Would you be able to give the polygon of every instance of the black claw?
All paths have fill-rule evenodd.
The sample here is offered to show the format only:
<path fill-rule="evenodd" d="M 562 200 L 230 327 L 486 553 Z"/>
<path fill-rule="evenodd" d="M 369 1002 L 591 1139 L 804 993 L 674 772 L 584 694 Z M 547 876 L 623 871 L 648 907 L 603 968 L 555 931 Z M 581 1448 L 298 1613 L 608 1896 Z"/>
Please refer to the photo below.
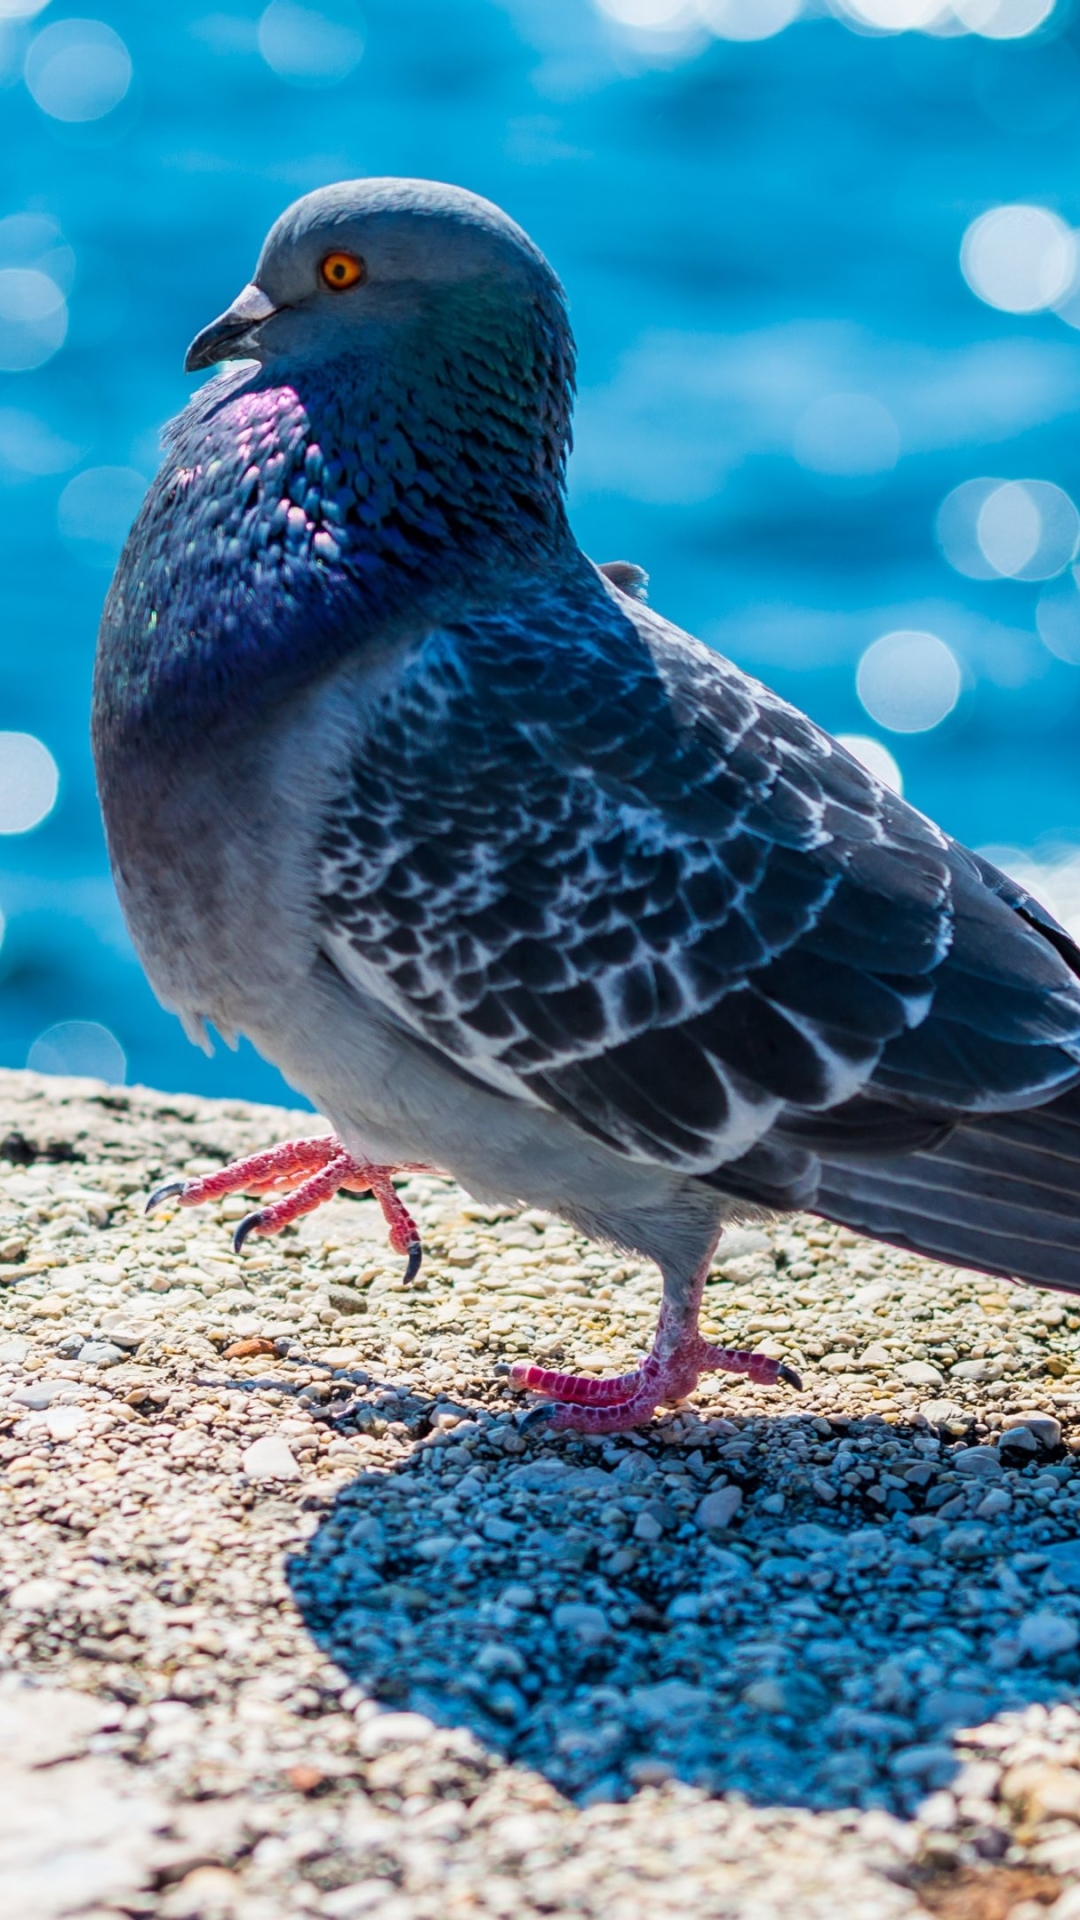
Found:
<path fill-rule="evenodd" d="M 233 1249 L 235 1253 L 239 1254 L 248 1236 L 263 1223 L 266 1216 L 265 1210 L 258 1210 L 244 1217 L 238 1225 L 233 1237 Z"/>
<path fill-rule="evenodd" d="M 144 1211 L 148 1215 L 163 1201 L 178 1194 L 182 1194 L 187 1184 L 186 1180 L 181 1179 L 167 1182 L 153 1191 L 147 1200 Z"/>
<path fill-rule="evenodd" d="M 559 1409 L 558 1403 L 550 1402 L 538 1405 L 529 1410 L 518 1422 L 518 1432 L 525 1433 L 539 1429 L 549 1424 Z"/>
<path fill-rule="evenodd" d="M 778 1367 L 777 1379 L 799 1391 L 803 1391 L 803 1384 L 800 1376 L 795 1370 L 785 1363 L 781 1363 Z"/>
<path fill-rule="evenodd" d="M 407 1252 L 407 1263 L 404 1278 L 406 1285 L 416 1278 L 421 1266 L 423 1254 L 423 1249 L 420 1241 L 414 1241 L 409 1246 Z"/>

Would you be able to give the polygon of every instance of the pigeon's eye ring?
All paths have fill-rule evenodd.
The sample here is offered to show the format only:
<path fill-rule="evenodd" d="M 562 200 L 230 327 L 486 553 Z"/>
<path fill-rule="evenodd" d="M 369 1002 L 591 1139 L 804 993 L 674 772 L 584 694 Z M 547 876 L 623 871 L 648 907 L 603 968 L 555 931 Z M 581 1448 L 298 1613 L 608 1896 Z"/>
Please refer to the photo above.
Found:
<path fill-rule="evenodd" d="M 344 291 L 362 283 L 366 278 L 366 266 L 364 260 L 344 250 L 335 250 L 326 255 L 320 263 L 319 272 L 323 284 L 329 289 L 336 292 Z"/>

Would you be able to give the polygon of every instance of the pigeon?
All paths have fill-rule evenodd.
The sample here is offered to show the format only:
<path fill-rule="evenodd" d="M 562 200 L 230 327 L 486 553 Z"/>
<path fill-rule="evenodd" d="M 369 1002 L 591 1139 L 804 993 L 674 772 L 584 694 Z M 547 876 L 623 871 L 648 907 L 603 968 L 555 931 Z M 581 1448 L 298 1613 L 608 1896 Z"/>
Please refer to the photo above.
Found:
<path fill-rule="evenodd" d="M 545 1209 L 599 1243 L 659 1265 L 663 1295 L 655 1343 L 638 1367 L 612 1380 L 519 1364 L 510 1373 L 549 1430 L 626 1431 L 687 1396 L 710 1369 L 799 1385 L 783 1360 L 709 1343 L 698 1329 L 703 1290 L 723 1226 L 804 1210 L 935 1259 L 1080 1292 L 1080 951 L 1032 895 L 906 804 L 813 722 L 652 609 L 631 563 L 592 564 L 570 531 L 565 492 L 575 365 L 565 294 L 542 253 L 503 211 L 453 185 L 374 177 L 323 188 L 290 205 L 268 233 L 251 283 L 190 345 L 189 372 L 224 365 L 166 430 L 165 456 L 123 550 L 103 613 L 93 691 L 93 743 L 111 860 L 124 915 L 153 988 L 196 1040 L 243 1033 L 328 1120 L 333 1132 L 277 1146 L 207 1176 L 169 1182 L 150 1201 L 192 1205 L 234 1191 L 261 1198 L 235 1237 L 271 1234 L 340 1191 L 373 1194 L 411 1277 L 420 1261 L 420 1237 L 393 1178 L 423 1168 L 452 1176 L 479 1200 Z"/>

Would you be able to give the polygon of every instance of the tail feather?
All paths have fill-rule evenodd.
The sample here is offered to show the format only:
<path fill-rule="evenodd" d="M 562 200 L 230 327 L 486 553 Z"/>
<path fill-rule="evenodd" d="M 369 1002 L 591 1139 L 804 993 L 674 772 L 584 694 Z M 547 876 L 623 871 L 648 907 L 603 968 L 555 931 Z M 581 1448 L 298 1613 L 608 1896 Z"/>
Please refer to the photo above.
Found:
<path fill-rule="evenodd" d="M 872 1161 L 831 1159 L 823 1165 L 814 1210 L 826 1217 L 930 1257 L 1051 1288 L 1080 1292 L 1080 1090 L 1073 1089 L 1044 1106 L 1021 1113 L 987 1116 L 961 1124 L 934 1149 Z"/>

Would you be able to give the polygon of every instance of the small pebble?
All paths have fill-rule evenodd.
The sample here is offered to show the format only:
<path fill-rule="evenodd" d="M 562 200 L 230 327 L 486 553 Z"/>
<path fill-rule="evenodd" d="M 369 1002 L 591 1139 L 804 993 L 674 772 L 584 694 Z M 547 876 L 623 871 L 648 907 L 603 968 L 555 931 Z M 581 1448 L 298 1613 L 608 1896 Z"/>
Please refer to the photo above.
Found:
<path fill-rule="evenodd" d="M 1019 1622 L 1016 1635 L 1020 1650 L 1035 1662 L 1044 1661 L 1072 1651 L 1080 1641 L 1080 1630 L 1074 1620 L 1048 1610 L 1041 1610 L 1029 1614 Z"/>
<path fill-rule="evenodd" d="M 88 1341 L 81 1345 L 78 1356 L 81 1364 L 106 1368 L 112 1367 L 123 1361 L 126 1357 L 122 1348 L 110 1341 Z"/>
<path fill-rule="evenodd" d="M 711 1491 L 701 1498 L 696 1508 L 694 1517 L 697 1525 L 704 1530 L 720 1531 L 728 1528 L 743 1502 L 743 1490 L 734 1486 L 726 1486 Z"/>
<path fill-rule="evenodd" d="M 255 1441 L 244 1450 L 241 1459 L 241 1469 L 250 1480 L 292 1480 L 300 1477 L 300 1468 L 286 1440 L 277 1435 L 268 1435 Z"/>

